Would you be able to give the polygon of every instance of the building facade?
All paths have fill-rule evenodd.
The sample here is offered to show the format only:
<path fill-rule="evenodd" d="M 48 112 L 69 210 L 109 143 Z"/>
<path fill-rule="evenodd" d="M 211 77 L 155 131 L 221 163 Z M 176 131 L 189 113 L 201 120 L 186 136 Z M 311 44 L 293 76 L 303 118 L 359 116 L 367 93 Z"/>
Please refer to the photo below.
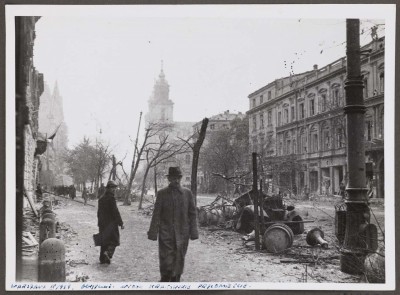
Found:
<path fill-rule="evenodd" d="M 252 150 L 261 154 L 265 165 L 266 176 L 274 186 L 275 192 L 279 190 L 288 190 L 294 193 L 301 193 L 307 190 L 316 194 L 338 194 L 341 181 L 346 185 L 347 171 L 346 148 L 346 124 L 343 109 L 345 97 L 344 85 L 346 77 L 346 58 L 344 57 L 320 69 L 315 64 L 313 70 L 300 74 L 278 79 L 257 90 L 249 95 L 249 139 Z M 362 56 L 361 65 L 364 86 L 363 90 L 366 109 L 365 120 L 366 164 L 367 187 L 371 188 L 374 197 L 384 198 L 384 57 L 385 41 L 384 37 L 371 42 L 360 49 L 370 54 Z"/>

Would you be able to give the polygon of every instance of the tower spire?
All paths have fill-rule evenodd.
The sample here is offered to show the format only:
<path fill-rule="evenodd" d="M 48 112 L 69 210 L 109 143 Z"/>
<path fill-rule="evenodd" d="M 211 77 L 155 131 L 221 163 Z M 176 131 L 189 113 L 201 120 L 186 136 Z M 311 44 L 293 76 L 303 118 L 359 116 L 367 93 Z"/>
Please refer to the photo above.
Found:
<path fill-rule="evenodd" d="M 163 60 L 161 60 L 161 71 L 159 77 L 163 79 L 165 78 L 165 75 L 163 71 Z"/>

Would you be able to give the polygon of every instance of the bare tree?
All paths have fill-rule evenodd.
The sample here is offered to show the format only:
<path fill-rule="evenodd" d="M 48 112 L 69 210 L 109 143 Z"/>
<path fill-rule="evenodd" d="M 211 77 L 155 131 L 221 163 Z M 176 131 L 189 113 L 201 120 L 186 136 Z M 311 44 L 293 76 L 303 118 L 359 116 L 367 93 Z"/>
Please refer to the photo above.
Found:
<path fill-rule="evenodd" d="M 128 183 L 127 192 L 125 196 L 124 205 L 130 205 L 130 194 L 132 187 L 133 182 L 135 178 L 140 162 L 145 159 L 143 156 L 144 151 L 149 149 L 153 144 L 154 146 L 153 140 L 156 136 L 167 131 L 171 126 L 167 124 L 151 123 L 146 126 L 144 138 L 142 145 L 138 149 L 138 142 L 136 139 L 134 150 L 134 156 L 132 161 L 131 170 Z"/>
<path fill-rule="evenodd" d="M 145 150 L 146 166 L 143 178 L 142 185 L 142 189 L 138 208 L 141 209 L 142 207 L 143 198 L 145 193 L 145 185 L 148 174 L 150 169 L 162 163 L 172 159 L 179 154 L 186 153 L 186 144 L 175 141 L 168 141 L 169 135 L 165 132 L 160 132 L 158 138 L 158 142 L 150 143 Z"/>

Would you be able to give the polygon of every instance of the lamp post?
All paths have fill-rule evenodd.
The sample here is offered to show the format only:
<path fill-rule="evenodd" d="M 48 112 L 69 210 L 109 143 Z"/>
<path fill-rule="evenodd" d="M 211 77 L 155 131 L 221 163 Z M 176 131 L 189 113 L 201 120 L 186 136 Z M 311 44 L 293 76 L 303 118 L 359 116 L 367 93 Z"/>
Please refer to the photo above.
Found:
<path fill-rule="evenodd" d="M 366 184 L 364 133 L 364 120 L 365 108 L 363 98 L 363 85 L 361 73 L 360 52 L 360 23 L 359 19 L 347 19 L 346 23 L 347 41 L 347 78 L 345 82 L 345 103 L 344 112 L 346 116 L 347 146 L 347 157 L 349 181 L 346 189 L 348 196 L 347 205 L 345 237 L 340 259 L 342 271 L 351 274 L 358 274 L 362 273 L 366 250 L 365 243 L 359 234 L 361 225 L 369 222 L 369 210 L 366 198 L 367 189 Z"/>

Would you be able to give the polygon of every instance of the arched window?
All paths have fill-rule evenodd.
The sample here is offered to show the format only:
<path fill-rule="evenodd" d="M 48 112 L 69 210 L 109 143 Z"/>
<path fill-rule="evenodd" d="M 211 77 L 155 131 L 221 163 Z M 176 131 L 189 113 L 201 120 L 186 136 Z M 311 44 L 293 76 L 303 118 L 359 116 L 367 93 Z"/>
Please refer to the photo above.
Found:
<path fill-rule="evenodd" d="M 313 126 L 310 131 L 311 147 L 311 152 L 318 152 L 319 148 L 319 146 L 318 139 L 319 141 L 318 132 L 318 128 L 315 126 Z"/>
<path fill-rule="evenodd" d="M 380 64 L 378 68 L 379 84 L 379 93 L 383 93 L 384 91 L 384 64 L 382 64 L 384 63 Z"/>

